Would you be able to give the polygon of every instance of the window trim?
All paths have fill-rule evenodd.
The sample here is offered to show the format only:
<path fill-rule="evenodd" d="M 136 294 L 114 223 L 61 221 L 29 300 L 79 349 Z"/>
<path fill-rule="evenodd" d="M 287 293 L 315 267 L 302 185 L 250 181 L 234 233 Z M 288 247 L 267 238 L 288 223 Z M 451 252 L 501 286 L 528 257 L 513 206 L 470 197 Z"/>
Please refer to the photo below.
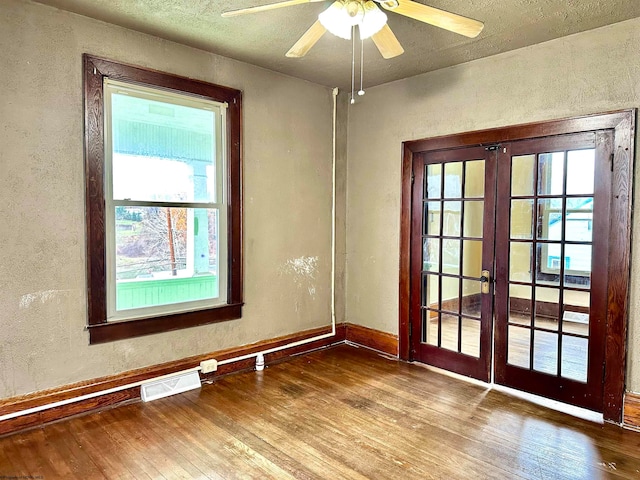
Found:
<path fill-rule="evenodd" d="M 89 338 L 90 345 L 240 318 L 242 313 L 243 296 L 242 245 L 242 164 L 241 158 L 242 93 L 238 90 L 184 77 L 120 63 L 84 54 L 83 59 L 84 93 L 84 127 L 86 223 L 87 281 L 87 306 Z M 104 134 L 104 106 L 103 81 L 105 77 L 113 79 L 190 95 L 228 104 L 226 125 L 227 199 L 227 249 L 227 304 L 200 310 L 128 320 L 107 322 L 106 254 L 104 177 L 105 173 Z"/>

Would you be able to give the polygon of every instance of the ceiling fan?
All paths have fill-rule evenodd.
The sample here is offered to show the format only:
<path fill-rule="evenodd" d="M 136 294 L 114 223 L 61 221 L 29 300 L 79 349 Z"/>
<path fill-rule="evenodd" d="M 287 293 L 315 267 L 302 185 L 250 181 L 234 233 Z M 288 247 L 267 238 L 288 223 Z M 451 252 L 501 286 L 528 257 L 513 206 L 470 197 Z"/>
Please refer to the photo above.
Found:
<path fill-rule="evenodd" d="M 482 22 L 422 4 L 412 0 L 335 0 L 331 6 L 320 14 L 318 19 L 302 36 L 285 55 L 289 57 L 299 58 L 305 56 L 308 52 L 327 31 L 342 38 L 351 39 L 353 29 L 357 24 L 361 39 L 371 38 L 383 57 L 387 59 L 401 55 L 405 51 L 387 24 L 387 16 L 378 6 L 386 10 L 475 39 L 485 26 Z M 229 17 L 265 11 L 302 4 L 319 2 L 325 0 L 288 0 L 275 3 L 225 12 L 221 16 Z"/>

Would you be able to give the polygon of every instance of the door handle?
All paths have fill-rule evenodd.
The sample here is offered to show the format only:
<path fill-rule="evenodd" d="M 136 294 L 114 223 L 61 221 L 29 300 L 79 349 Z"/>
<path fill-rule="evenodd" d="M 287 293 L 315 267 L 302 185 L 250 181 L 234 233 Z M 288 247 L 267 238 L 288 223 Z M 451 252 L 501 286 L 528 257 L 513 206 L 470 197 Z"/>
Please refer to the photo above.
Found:
<path fill-rule="evenodd" d="M 489 294 L 490 292 L 490 283 L 491 281 L 490 274 L 489 270 L 483 270 L 481 273 L 480 282 L 481 280 L 481 293 L 484 294 Z"/>

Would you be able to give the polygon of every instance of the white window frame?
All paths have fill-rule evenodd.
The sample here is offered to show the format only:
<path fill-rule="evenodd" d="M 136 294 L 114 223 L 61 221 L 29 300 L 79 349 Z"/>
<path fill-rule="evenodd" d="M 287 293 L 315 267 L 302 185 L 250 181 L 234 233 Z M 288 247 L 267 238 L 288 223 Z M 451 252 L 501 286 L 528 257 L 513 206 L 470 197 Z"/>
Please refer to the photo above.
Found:
<path fill-rule="evenodd" d="M 227 304 L 228 256 L 228 210 L 227 179 L 228 175 L 226 135 L 227 110 L 228 104 L 194 97 L 158 88 L 153 88 L 110 79 L 105 77 L 103 86 L 104 96 L 105 186 L 105 222 L 107 317 L 108 322 L 124 321 L 206 309 Z M 112 97 L 114 93 L 128 95 L 168 103 L 213 111 L 215 115 L 215 152 L 216 195 L 215 202 L 208 203 L 196 202 L 173 202 L 114 200 L 112 167 L 113 163 L 112 110 Z M 115 210 L 116 206 L 126 206 L 216 209 L 218 213 L 217 246 L 217 265 L 218 297 L 202 300 L 116 311 L 116 280 L 115 225 Z"/>

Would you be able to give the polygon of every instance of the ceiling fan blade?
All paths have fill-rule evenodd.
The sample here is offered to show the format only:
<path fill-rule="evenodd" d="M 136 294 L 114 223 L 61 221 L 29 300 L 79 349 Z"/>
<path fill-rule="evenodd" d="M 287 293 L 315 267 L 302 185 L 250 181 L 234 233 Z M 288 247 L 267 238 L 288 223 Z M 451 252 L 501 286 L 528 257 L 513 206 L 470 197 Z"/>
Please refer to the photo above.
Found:
<path fill-rule="evenodd" d="M 383 1 L 380 5 L 387 10 L 454 32 L 474 39 L 481 32 L 484 27 L 482 22 L 432 7 L 410 0 L 397 0 L 399 6 L 391 7 Z"/>
<path fill-rule="evenodd" d="M 380 52 L 384 59 L 389 59 L 398 56 L 404 53 L 404 50 L 389 26 L 385 24 L 382 29 L 371 37 L 374 43 Z"/>
<path fill-rule="evenodd" d="M 297 58 L 305 56 L 308 52 L 327 31 L 325 27 L 317 20 L 301 37 L 286 54 L 286 57 Z"/>
<path fill-rule="evenodd" d="M 243 9 L 230 11 L 222 13 L 222 17 L 232 17 L 241 15 L 246 14 L 255 13 L 265 11 L 297 5 L 307 3 L 317 2 L 323 0 L 288 0 L 270 4 L 247 8 Z"/>

